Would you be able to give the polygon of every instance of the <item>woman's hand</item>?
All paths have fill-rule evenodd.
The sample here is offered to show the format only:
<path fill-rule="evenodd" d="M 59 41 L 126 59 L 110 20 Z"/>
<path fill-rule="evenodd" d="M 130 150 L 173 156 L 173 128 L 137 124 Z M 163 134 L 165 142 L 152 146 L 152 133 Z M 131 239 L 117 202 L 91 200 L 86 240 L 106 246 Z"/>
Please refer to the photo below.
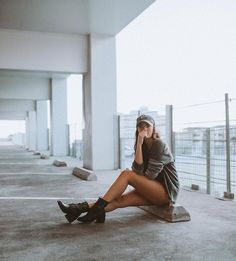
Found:
<path fill-rule="evenodd" d="M 147 130 L 145 129 L 141 129 L 143 130 L 140 130 L 138 134 L 136 148 L 135 157 L 135 161 L 139 164 L 143 164 L 142 146 L 142 145 L 144 141 L 145 137 L 147 137 Z"/>
<path fill-rule="evenodd" d="M 137 145 L 142 145 L 144 141 L 145 137 L 147 137 L 147 130 L 143 130 L 139 132 L 137 141 Z"/>

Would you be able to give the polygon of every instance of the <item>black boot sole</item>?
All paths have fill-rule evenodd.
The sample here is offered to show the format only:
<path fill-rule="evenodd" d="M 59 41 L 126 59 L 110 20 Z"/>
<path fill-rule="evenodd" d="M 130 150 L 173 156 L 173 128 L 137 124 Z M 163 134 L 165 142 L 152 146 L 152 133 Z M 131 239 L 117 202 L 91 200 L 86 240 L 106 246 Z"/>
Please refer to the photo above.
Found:
<path fill-rule="evenodd" d="M 97 217 L 95 222 L 98 223 L 105 223 L 105 213 L 106 212 L 102 213 L 99 215 Z"/>
<path fill-rule="evenodd" d="M 65 216 L 65 218 L 69 221 L 67 222 L 71 223 L 77 219 L 78 217 L 78 215 L 75 215 L 71 213 L 67 213 Z"/>
<path fill-rule="evenodd" d="M 105 212 L 103 212 L 99 214 L 95 217 L 90 219 L 83 218 L 85 219 L 82 218 L 84 217 L 77 218 L 78 221 L 86 224 L 92 223 L 94 221 L 97 223 L 104 223 L 105 221 Z"/>

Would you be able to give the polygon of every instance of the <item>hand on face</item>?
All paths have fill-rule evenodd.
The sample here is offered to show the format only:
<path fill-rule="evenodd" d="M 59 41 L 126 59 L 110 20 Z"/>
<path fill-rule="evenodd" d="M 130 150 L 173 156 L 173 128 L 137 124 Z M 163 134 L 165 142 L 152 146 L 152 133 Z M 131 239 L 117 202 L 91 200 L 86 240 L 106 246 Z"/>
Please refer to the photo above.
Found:
<path fill-rule="evenodd" d="M 139 130 L 137 143 L 141 145 L 142 145 L 145 138 L 149 136 L 148 135 L 147 129 L 146 131 L 145 129 L 140 131 Z"/>
<path fill-rule="evenodd" d="M 144 126 L 146 125 L 139 127 L 138 128 L 138 138 L 137 143 L 140 145 L 142 145 L 144 140 L 146 139 L 144 138 L 150 138 L 152 136 L 153 128 L 153 127 L 149 125 L 150 126 Z"/>

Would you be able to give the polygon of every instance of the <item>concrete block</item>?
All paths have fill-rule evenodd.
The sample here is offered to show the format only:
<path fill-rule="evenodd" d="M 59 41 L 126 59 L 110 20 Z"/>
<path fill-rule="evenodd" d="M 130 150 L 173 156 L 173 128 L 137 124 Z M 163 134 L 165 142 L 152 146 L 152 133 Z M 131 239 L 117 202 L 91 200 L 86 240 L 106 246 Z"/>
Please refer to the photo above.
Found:
<path fill-rule="evenodd" d="M 191 186 L 192 191 L 193 190 L 199 190 L 199 185 L 193 184 Z"/>
<path fill-rule="evenodd" d="M 66 167 L 67 166 L 66 162 L 62 161 L 55 160 L 53 163 L 54 166 L 61 167 Z"/>
<path fill-rule="evenodd" d="M 49 159 L 50 157 L 48 155 L 42 154 L 40 158 L 43 159 Z"/>
<path fill-rule="evenodd" d="M 190 215 L 183 206 L 175 205 L 170 205 L 160 206 L 153 205 L 149 206 L 140 206 L 138 207 L 148 212 L 165 220 L 169 222 L 176 222 L 189 221 L 191 220 Z"/>
<path fill-rule="evenodd" d="M 93 171 L 83 168 L 81 168 L 75 167 L 73 170 L 72 174 L 77 177 L 81 178 L 83 180 L 91 181 L 95 181 L 97 180 L 97 176 L 95 175 Z"/>
<path fill-rule="evenodd" d="M 234 198 L 234 193 L 228 192 L 224 192 L 224 198 L 231 199 L 233 200 Z"/>

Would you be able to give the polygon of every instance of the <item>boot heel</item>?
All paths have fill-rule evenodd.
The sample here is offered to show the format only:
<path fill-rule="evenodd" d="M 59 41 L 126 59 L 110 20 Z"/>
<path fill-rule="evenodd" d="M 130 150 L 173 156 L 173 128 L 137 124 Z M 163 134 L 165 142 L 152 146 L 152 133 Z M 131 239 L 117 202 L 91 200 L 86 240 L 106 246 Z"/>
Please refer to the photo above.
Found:
<path fill-rule="evenodd" d="M 88 211 L 88 213 L 84 216 L 77 219 L 79 222 L 86 223 L 90 223 L 94 221 L 95 221 L 98 223 L 104 223 L 105 221 L 105 209 L 104 209 L 109 203 L 103 199 L 101 198 L 99 198 L 95 203 Z"/>
<path fill-rule="evenodd" d="M 96 219 L 96 223 L 104 223 L 105 221 L 105 212 L 102 212 L 102 213 L 98 215 Z"/>
<path fill-rule="evenodd" d="M 75 220 L 76 220 L 78 216 L 71 213 L 66 214 L 65 216 L 69 223 L 71 223 Z"/>

